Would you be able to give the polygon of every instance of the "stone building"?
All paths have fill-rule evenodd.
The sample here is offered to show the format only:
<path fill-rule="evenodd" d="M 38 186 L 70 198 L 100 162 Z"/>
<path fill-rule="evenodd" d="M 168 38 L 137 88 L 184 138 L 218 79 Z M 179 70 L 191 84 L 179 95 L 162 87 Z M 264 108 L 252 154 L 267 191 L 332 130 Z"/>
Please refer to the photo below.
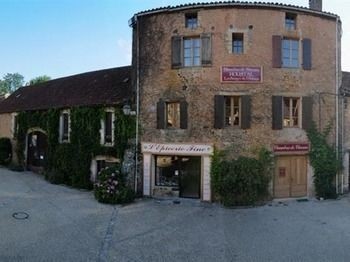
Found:
<path fill-rule="evenodd" d="M 250 155 L 255 149 L 263 146 L 272 151 L 275 157 L 275 174 L 272 182 L 271 193 L 275 198 L 314 196 L 313 173 L 308 156 L 310 145 L 305 131 L 314 122 L 320 130 L 330 124 L 334 127 L 329 142 L 340 145 L 338 89 L 341 77 L 340 58 L 341 24 L 339 16 L 322 11 L 322 0 L 309 1 L 309 8 L 281 4 L 258 2 L 251 3 L 238 1 L 190 4 L 149 10 L 135 14 L 129 23 L 133 30 L 133 78 L 139 115 L 141 151 L 143 155 L 143 195 L 148 196 L 165 195 L 196 198 L 206 201 L 212 200 L 210 177 L 211 156 L 214 148 L 224 149 L 234 158 L 240 155 Z M 336 181 L 346 189 L 347 185 L 340 183 L 345 178 L 339 174 Z"/>

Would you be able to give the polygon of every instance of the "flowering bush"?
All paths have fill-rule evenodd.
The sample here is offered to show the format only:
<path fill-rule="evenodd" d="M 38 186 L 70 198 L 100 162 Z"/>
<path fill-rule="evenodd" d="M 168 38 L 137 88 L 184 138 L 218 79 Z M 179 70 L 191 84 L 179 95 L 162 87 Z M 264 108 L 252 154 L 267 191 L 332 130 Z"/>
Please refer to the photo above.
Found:
<path fill-rule="evenodd" d="M 129 203 L 134 200 L 134 193 L 132 189 L 128 187 L 125 183 L 125 178 L 120 170 L 120 166 L 119 165 L 112 167 L 107 167 L 101 170 L 98 175 L 96 183 L 94 185 L 94 193 L 95 197 L 99 202 L 103 203 L 116 204 Z"/>

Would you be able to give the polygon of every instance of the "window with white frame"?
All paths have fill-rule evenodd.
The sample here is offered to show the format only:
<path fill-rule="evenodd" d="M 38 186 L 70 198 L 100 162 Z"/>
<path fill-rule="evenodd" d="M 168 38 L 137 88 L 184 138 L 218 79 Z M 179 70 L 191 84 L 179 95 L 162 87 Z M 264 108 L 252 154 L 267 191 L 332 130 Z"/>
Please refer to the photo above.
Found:
<path fill-rule="evenodd" d="M 201 64 L 201 41 L 200 37 L 194 37 L 192 38 L 185 38 L 184 41 L 184 59 L 183 57 L 184 65 L 185 67 L 200 66 Z"/>
<path fill-rule="evenodd" d="M 70 140 L 70 112 L 69 110 L 65 110 L 61 112 L 60 119 L 60 126 L 59 131 L 60 142 L 62 143 L 69 142 Z"/>
<path fill-rule="evenodd" d="M 112 146 L 114 143 L 114 124 L 115 118 L 114 109 L 106 109 L 104 113 L 103 117 L 101 121 L 101 132 L 100 130 L 101 138 L 101 144 L 107 146 Z"/>
<path fill-rule="evenodd" d="M 241 120 L 240 113 L 241 104 L 240 99 L 241 101 L 240 96 L 225 96 L 225 126 L 240 126 L 240 118 Z"/>
<path fill-rule="evenodd" d="M 298 68 L 299 66 L 299 40 L 293 39 L 283 39 L 282 42 L 282 67 L 291 68 Z"/>

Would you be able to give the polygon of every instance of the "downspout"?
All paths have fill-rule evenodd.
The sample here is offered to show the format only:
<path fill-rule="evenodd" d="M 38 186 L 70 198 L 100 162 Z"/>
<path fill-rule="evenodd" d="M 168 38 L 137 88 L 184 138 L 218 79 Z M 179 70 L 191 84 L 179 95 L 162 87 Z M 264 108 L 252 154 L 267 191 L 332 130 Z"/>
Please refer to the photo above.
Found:
<path fill-rule="evenodd" d="M 138 169 L 138 153 L 139 145 L 138 147 L 139 141 L 139 125 L 140 97 L 139 76 L 139 26 L 138 19 L 137 15 L 135 15 L 136 31 L 136 124 L 135 131 L 136 129 L 135 140 L 135 177 L 134 181 L 135 185 L 135 193 L 137 193 L 138 183 L 137 179 Z"/>
<path fill-rule="evenodd" d="M 338 53 L 338 44 L 339 46 L 338 39 L 338 28 L 339 18 L 337 15 L 336 22 L 336 48 L 335 46 L 336 54 L 336 64 L 335 71 L 336 69 L 335 75 L 336 79 L 335 80 L 335 91 L 336 97 L 335 95 L 336 111 L 336 158 L 339 159 L 339 96 L 338 98 L 339 92 L 338 88 L 339 82 L 338 78 L 339 76 L 338 72 L 339 68 L 338 62 L 339 60 Z M 339 172 L 337 172 L 336 177 L 336 192 L 338 195 L 339 191 Z"/>

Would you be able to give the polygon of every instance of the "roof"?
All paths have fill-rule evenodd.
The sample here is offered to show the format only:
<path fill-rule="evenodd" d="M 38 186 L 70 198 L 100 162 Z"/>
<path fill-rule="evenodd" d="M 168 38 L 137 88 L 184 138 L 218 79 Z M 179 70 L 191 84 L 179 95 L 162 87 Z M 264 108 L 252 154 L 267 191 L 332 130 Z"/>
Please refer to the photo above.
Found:
<path fill-rule="evenodd" d="M 25 86 L 20 88 L 13 93 L 6 99 L 0 102 L 0 113 L 6 113 L 24 111 L 43 110 L 53 108 L 66 108 L 74 106 L 114 105 L 122 103 L 126 99 L 130 99 L 132 95 L 131 80 L 131 66 L 114 68 L 84 73 L 56 79 L 30 86 Z"/>
<path fill-rule="evenodd" d="M 217 2 L 203 3 L 203 2 L 184 4 L 174 6 L 170 6 L 151 9 L 143 11 L 136 13 L 134 17 L 131 19 L 129 24 L 131 25 L 136 22 L 135 19 L 138 16 L 148 15 L 167 12 L 180 11 L 188 9 L 199 8 L 223 8 L 227 7 L 244 8 L 251 8 L 274 9 L 282 9 L 294 11 L 299 11 L 315 15 L 336 19 L 338 16 L 334 14 L 327 12 L 314 10 L 304 7 L 288 4 L 277 3 L 269 2 L 259 2 L 237 1 L 219 1 Z"/>
<path fill-rule="evenodd" d="M 342 83 L 341 88 L 342 94 L 343 92 L 346 96 L 350 96 L 350 72 L 347 72 L 343 71 L 342 74 Z"/>

